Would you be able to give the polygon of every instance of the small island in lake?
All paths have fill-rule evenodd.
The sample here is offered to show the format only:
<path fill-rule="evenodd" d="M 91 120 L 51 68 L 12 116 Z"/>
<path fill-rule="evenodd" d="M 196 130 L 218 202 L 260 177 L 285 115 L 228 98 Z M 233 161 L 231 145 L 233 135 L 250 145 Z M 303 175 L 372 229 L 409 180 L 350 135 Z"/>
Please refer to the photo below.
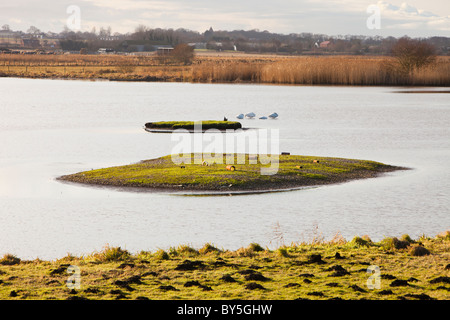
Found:
<path fill-rule="evenodd" d="M 178 129 L 184 129 L 190 131 L 194 130 L 198 127 L 203 132 L 207 130 L 214 129 L 222 131 L 229 129 L 235 130 L 238 129 L 242 129 L 242 125 L 240 122 L 232 121 L 227 121 L 208 120 L 204 121 L 169 121 L 149 122 L 145 124 L 145 130 L 151 132 L 172 132 Z"/>
<path fill-rule="evenodd" d="M 267 191 L 286 190 L 306 187 L 340 183 L 352 180 L 376 177 L 383 173 L 407 169 L 373 161 L 327 157 L 318 157 L 294 155 L 272 155 L 266 156 L 242 154 L 217 154 L 212 158 L 207 159 L 199 153 L 179 155 L 170 155 L 133 164 L 93 170 L 62 176 L 59 180 L 92 185 L 152 189 L 164 189 L 172 191 L 183 190 L 214 191 L 220 192 L 241 191 Z M 261 174 L 264 170 L 272 170 L 272 174 Z"/>

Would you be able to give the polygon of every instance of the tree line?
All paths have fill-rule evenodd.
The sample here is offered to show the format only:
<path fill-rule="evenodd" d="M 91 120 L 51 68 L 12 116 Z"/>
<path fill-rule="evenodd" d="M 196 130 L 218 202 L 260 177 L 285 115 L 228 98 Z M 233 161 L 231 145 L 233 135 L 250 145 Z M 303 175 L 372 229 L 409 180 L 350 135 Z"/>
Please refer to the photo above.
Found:
<path fill-rule="evenodd" d="M 274 53 L 290 55 L 313 54 L 349 54 L 362 55 L 366 54 L 387 55 L 391 53 L 392 48 L 399 39 L 394 37 L 347 35 L 330 36 L 325 34 L 303 33 L 280 34 L 256 29 L 250 30 L 235 30 L 231 31 L 210 29 L 200 32 L 182 28 L 176 29 L 151 28 L 140 24 L 133 32 L 124 33 L 114 32 L 111 27 L 97 29 L 93 28 L 89 31 L 81 31 L 75 32 L 67 28 L 59 33 L 50 32 L 44 33 L 32 25 L 25 33 L 18 30 L 17 33 L 24 36 L 28 35 L 33 36 L 40 35 L 53 38 L 58 38 L 62 50 L 69 51 L 78 51 L 84 48 L 89 52 L 94 52 L 101 48 L 111 48 L 118 52 L 148 51 L 153 50 L 155 46 L 165 45 L 174 47 L 182 43 L 195 43 L 201 48 L 221 51 L 228 50 L 234 50 L 251 53 Z M 429 37 L 414 40 L 428 43 L 434 47 L 437 55 L 450 55 L 450 37 Z M 330 43 L 325 47 L 319 45 L 325 41 Z M 9 30 L 9 25 L 3 25 L 2 30 Z"/>

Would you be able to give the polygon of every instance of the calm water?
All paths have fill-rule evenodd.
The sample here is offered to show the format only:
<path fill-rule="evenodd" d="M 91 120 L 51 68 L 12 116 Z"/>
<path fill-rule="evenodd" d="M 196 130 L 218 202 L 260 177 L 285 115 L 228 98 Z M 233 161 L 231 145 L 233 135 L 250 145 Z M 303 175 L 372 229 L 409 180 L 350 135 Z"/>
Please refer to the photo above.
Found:
<path fill-rule="evenodd" d="M 393 88 L 277 86 L 158 83 L 131 83 L 17 79 L 0 78 L 0 254 L 12 253 L 23 259 L 57 259 L 69 253 L 80 255 L 103 249 L 104 245 L 120 246 L 134 252 L 187 244 L 197 248 L 208 242 L 225 249 L 236 249 L 254 242 L 271 247 L 286 243 L 311 240 L 318 232 L 328 240 L 338 232 L 347 239 L 367 233 L 376 242 L 386 236 L 399 236 L 406 233 L 415 238 L 423 234 L 432 236 L 450 228 L 450 95 L 443 93 L 400 93 L 409 89 Z M 174 146 L 169 134 L 149 134 L 142 129 L 144 122 L 171 119 L 188 120 L 233 118 L 237 114 L 252 111 L 259 116 L 276 112 L 281 116 L 276 120 L 242 120 L 245 127 L 280 129 L 280 150 L 297 154 L 368 159 L 414 169 L 395 173 L 378 178 L 298 191 L 252 195 L 200 197 L 158 193 L 130 192 L 60 183 L 54 179 L 61 175 L 97 168 L 126 164 L 169 154 Z"/>

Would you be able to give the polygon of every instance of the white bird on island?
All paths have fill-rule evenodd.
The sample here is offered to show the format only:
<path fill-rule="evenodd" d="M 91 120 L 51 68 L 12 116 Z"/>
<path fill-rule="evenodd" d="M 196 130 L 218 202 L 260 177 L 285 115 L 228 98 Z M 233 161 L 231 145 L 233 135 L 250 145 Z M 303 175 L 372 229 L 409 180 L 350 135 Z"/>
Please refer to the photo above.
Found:
<path fill-rule="evenodd" d="M 248 113 L 245 115 L 245 117 L 250 118 L 254 118 L 256 115 L 252 112 Z"/>
<path fill-rule="evenodd" d="M 273 119 L 277 118 L 278 116 L 279 115 L 275 112 L 269 115 L 269 117 Z"/>
<path fill-rule="evenodd" d="M 244 114 L 240 114 L 235 117 L 238 119 L 243 119 L 244 118 Z"/>

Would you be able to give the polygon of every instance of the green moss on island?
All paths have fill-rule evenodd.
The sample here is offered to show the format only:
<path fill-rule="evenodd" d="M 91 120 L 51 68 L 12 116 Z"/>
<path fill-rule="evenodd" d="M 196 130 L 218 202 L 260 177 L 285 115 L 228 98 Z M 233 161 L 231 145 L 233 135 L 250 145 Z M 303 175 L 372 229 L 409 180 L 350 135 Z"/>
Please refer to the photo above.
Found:
<path fill-rule="evenodd" d="M 201 125 L 202 130 L 207 130 L 211 129 L 224 130 L 230 129 L 234 130 L 241 129 L 243 125 L 239 122 L 233 121 L 224 121 L 208 120 L 206 121 L 169 121 L 149 122 L 145 124 L 145 129 L 150 131 L 153 130 L 175 130 L 179 129 L 194 130 L 196 125 L 202 124 Z"/>
<path fill-rule="evenodd" d="M 351 180 L 375 177 L 382 173 L 405 169 L 373 161 L 326 157 L 318 157 L 294 155 L 271 155 L 271 164 L 267 158 L 245 154 L 220 154 L 212 158 L 206 158 L 199 154 L 186 154 L 180 159 L 185 163 L 179 163 L 179 155 L 170 155 L 133 164 L 93 170 L 73 174 L 60 177 L 59 180 L 88 184 L 106 186 L 150 188 L 177 190 L 232 191 L 247 191 L 251 190 L 260 191 L 280 190 L 345 182 Z M 272 174 L 261 174 L 265 169 Z"/>

